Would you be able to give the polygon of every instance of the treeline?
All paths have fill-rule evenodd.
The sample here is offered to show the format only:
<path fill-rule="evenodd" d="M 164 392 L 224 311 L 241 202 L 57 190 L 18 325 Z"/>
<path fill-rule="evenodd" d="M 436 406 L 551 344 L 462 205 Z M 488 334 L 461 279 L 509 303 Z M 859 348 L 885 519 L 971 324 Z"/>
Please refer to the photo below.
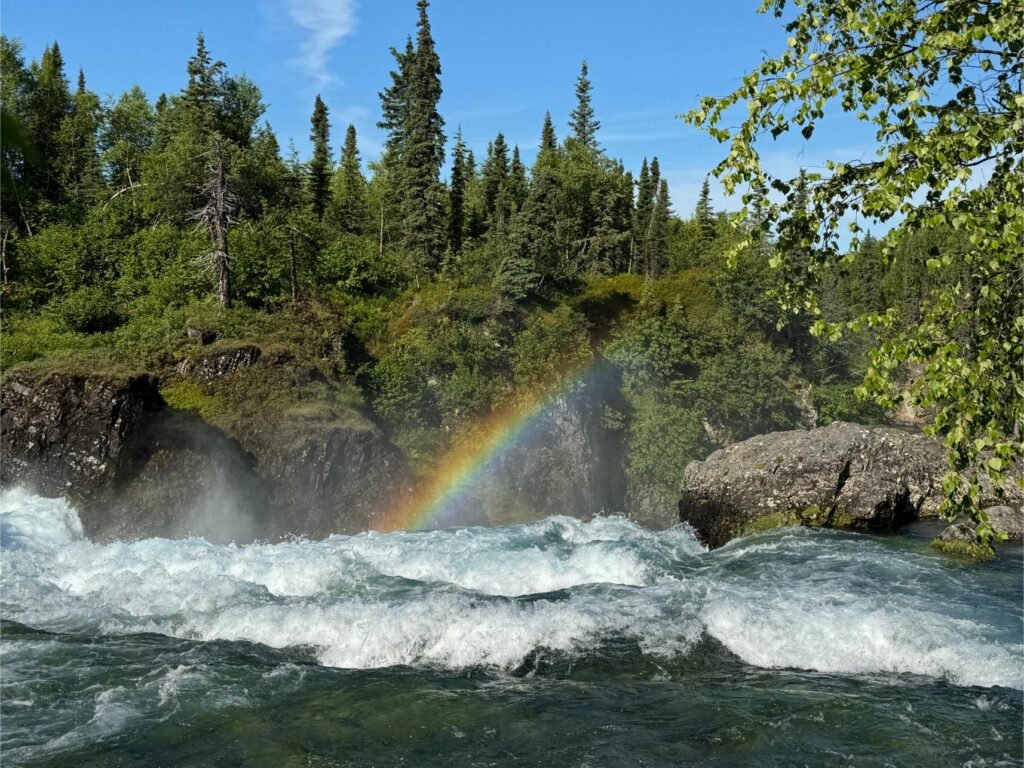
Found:
<path fill-rule="evenodd" d="M 3 186 L 0 212 L 4 330 L 0 348 L 3 368 L 32 361 L 143 367 L 160 372 L 169 403 L 198 410 L 227 429 L 243 420 L 234 407 L 341 409 L 365 405 L 414 460 L 428 461 L 490 411 L 603 355 L 621 375 L 624 407 L 605 413 L 607 425 L 624 431 L 634 484 L 673 492 L 684 464 L 718 446 L 760 432 L 841 418 L 872 420 L 882 415 L 852 397 L 867 351 L 885 329 L 868 329 L 830 346 L 811 336 L 806 317 L 782 323 L 770 290 L 773 241 L 763 239 L 745 249 L 735 270 L 727 267 L 725 253 L 759 227 L 756 199 L 739 229 L 713 208 L 707 181 L 691 216 L 676 216 L 658 159 L 645 160 L 635 177 L 603 151 L 585 62 L 576 83 L 576 104 L 561 138 L 549 113 L 541 121 L 539 148 L 531 168 L 499 132 L 479 159 L 456 131 L 450 142 L 440 113 L 441 67 L 423 0 L 415 33 L 399 50 L 380 102 L 385 151 L 364 173 L 355 128 L 349 125 L 336 152 L 327 105 L 317 96 L 310 120 L 312 155 L 303 160 L 293 146 L 283 151 L 267 123 L 259 87 L 214 58 L 199 35 L 181 92 L 151 100 L 137 87 L 104 104 L 80 72 L 72 89 L 56 42 L 29 64 L 15 39 L 0 38 Z M 934 281 L 956 279 L 924 268 L 937 252 L 958 247 L 956 237 L 931 235 L 906 242 L 889 262 L 868 237 L 857 260 L 835 272 L 822 297 L 832 315 L 852 317 L 898 303 L 911 324 Z M 189 325 L 216 330 L 222 343 L 244 341 L 279 350 L 289 374 L 224 393 L 175 382 L 175 362 L 184 353 Z"/>
<path fill-rule="evenodd" d="M 672 220 L 668 187 L 656 158 L 642 166 L 638 179 L 600 149 L 586 62 L 576 84 L 577 105 L 570 117 L 568 134 L 560 141 L 550 114 L 544 117 L 536 160 L 530 170 L 500 132 L 479 159 L 455 132 L 448 183 L 441 178 L 446 156 L 445 123 L 437 108 L 441 96 L 440 63 L 431 33 L 426 2 L 420 2 L 417 35 L 394 53 L 390 84 L 380 93 L 386 147 L 365 177 L 354 126 L 348 126 L 336 163 L 327 105 L 317 96 L 311 118 L 312 156 L 303 162 L 292 147 L 284 156 L 272 129 L 262 119 L 265 108 L 258 87 L 244 76 L 234 76 L 208 50 L 201 34 L 187 66 L 187 83 L 179 94 L 160 96 L 153 104 L 137 86 L 105 105 L 89 87 L 81 71 L 72 90 L 58 44 L 47 47 L 40 60 L 26 65 L 18 41 L 2 39 L 5 195 L 2 210 L 4 283 L 18 285 L 32 303 L 77 288 L 74 272 L 85 286 L 116 277 L 121 264 L 101 255 L 102 264 L 81 263 L 57 276 L 47 274 L 52 260 L 40 245 L 21 248 L 21 241 L 50 227 L 119 226 L 121 236 L 155 226 L 201 224 L 208 236 L 207 262 L 218 275 L 217 290 L 224 307 L 236 299 L 252 304 L 273 303 L 283 292 L 297 298 L 313 283 L 377 283 L 382 275 L 357 273 L 375 256 L 422 280 L 444 273 L 487 271 L 502 294 L 514 300 L 567 286 L 582 275 L 630 272 L 655 277 L 668 270 Z M 288 272 L 287 286 L 266 282 L 265 274 L 280 271 L 267 264 L 262 279 L 246 273 L 245 258 L 231 253 L 246 247 L 238 230 L 254 229 Z"/>

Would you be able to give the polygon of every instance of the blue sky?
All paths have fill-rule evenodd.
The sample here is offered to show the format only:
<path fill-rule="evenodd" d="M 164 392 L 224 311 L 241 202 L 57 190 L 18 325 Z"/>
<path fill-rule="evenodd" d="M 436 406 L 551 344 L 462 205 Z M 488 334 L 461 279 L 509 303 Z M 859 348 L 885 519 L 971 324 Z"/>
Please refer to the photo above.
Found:
<path fill-rule="evenodd" d="M 785 47 L 785 34 L 776 18 L 756 14 L 757 0 L 688 1 L 648 0 L 620 3 L 597 0 L 518 0 L 507 4 L 487 0 L 434 0 L 430 15 L 441 61 L 444 92 L 441 107 L 450 137 L 460 124 L 466 141 L 480 157 L 499 129 L 531 159 L 546 109 L 550 109 L 560 136 L 564 136 L 581 59 L 588 59 L 602 147 L 636 171 L 643 157 L 658 156 L 671 187 L 674 210 L 684 215 L 691 213 L 702 178 L 724 154 L 723 147 L 676 119 L 702 95 L 727 93 L 767 53 L 775 55 Z M 212 54 L 236 73 L 245 73 L 262 88 L 269 120 L 285 148 L 291 137 L 304 155 L 308 149 L 309 118 L 315 94 L 320 93 L 331 111 L 333 148 L 337 153 L 347 123 L 357 125 L 364 162 L 379 153 L 382 137 L 375 125 L 379 112 L 378 92 L 389 82 L 390 46 L 403 47 L 406 35 L 415 33 L 416 0 L 178 0 L 162 3 L 133 0 L 4 0 L 0 30 L 24 42 L 26 59 L 37 58 L 49 41 L 59 41 L 72 80 L 81 66 L 92 90 L 115 96 L 136 83 L 152 98 L 179 90 L 185 82 L 185 62 L 193 52 L 195 33 L 203 31 Z M 816 131 L 811 143 L 797 137 L 764 148 L 767 165 L 780 172 L 820 166 L 824 158 L 861 156 L 870 150 L 870 133 L 843 118 Z"/>

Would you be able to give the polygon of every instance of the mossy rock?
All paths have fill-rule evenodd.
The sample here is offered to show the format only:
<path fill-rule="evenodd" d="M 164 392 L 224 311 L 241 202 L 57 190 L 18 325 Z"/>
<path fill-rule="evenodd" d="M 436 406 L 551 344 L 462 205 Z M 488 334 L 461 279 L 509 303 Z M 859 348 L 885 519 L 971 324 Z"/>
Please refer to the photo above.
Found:
<path fill-rule="evenodd" d="M 748 521 L 741 528 L 740 535 L 744 535 L 771 530 L 776 528 L 799 525 L 809 527 L 850 528 L 857 526 L 854 518 L 842 509 L 823 511 L 819 506 L 815 505 L 802 510 L 786 510 L 763 515 Z"/>
<path fill-rule="evenodd" d="M 947 541 L 939 539 L 934 539 L 930 546 L 948 556 L 960 559 L 973 560 L 977 561 L 990 559 L 995 556 L 992 549 L 979 543 L 960 541 Z"/>

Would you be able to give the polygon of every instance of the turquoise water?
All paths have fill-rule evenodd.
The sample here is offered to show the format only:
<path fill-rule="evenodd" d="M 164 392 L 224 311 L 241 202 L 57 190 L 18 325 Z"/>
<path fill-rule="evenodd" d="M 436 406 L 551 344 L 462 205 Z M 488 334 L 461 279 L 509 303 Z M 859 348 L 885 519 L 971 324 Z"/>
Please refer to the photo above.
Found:
<path fill-rule="evenodd" d="M 2 754 L 4 766 L 448 766 L 1018 766 L 1024 764 L 1024 610 L 1021 547 L 1006 547 L 996 561 L 974 566 L 944 559 L 928 549 L 928 529 L 886 537 L 790 528 L 753 536 L 708 553 L 685 527 L 655 534 L 616 518 L 582 522 L 563 517 L 499 528 L 334 537 L 325 541 L 226 548 L 193 538 L 96 545 L 84 539 L 74 511 L 63 502 L 12 491 L 4 494 L 0 522 L 2 580 Z"/>

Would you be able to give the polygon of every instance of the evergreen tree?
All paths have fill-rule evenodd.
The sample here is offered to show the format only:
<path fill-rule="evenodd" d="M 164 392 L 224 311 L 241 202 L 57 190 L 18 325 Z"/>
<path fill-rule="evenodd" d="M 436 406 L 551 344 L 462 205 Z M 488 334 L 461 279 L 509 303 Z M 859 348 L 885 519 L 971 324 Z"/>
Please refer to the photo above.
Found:
<path fill-rule="evenodd" d="M 717 230 L 715 213 L 710 200 L 710 185 L 707 176 L 702 184 L 695 210 L 694 219 L 698 227 L 699 243 L 699 249 L 702 256 L 708 253 L 717 236 Z"/>
<path fill-rule="evenodd" d="M 505 141 L 503 134 L 499 132 L 495 139 L 488 147 L 488 153 L 482 171 L 485 213 L 490 227 L 498 226 L 506 220 L 511 211 L 510 201 L 508 194 L 509 164 L 508 147 Z"/>
<path fill-rule="evenodd" d="M 315 99 L 314 108 L 311 118 L 311 131 L 310 138 L 313 143 L 313 153 L 308 169 L 310 195 L 313 213 L 320 222 L 330 201 L 331 153 L 329 142 L 329 122 L 328 109 L 318 94 Z"/>
<path fill-rule="evenodd" d="M 646 272 L 649 277 L 656 278 L 662 275 L 668 267 L 670 225 L 671 221 L 671 205 L 667 180 L 661 178 L 653 212 L 647 254 Z"/>
<path fill-rule="evenodd" d="M 466 156 L 466 190 L 464 206 L 466 225 L 466 237 L 471 240 L 479 240 L 484 236 L 486 229 L 486 217 L 482 179 L 479 173 L 474 154 L 471 149 L 467 149 Z"/>
<path fill-rule="evenodd" d="M 187 64 L 188 83 L 181 98 L 181 104 L 190 124 L 204 139 L 219 127 L 218 120 L 221 96 L 218 79 L 225 67 L 224 61 L 213 61 L 206 47 L 204 35 L 199 33 L 196 39 L 196 51 Z"/>
<path fill-rule="evenodd" d="M 559 258 L 556 235 L 560 187 L 559 180 L 559 153 L 549 115 L 545 116 L 540 148 L 532 170 L 529 192 L 520 212 L 515 218 L 510 237 L 512 252 L 516 257 L 524 260 L 528 270 L 540 280 L 557 278 L 559 271 Z M 514 270 L 510 264 L 509 270 L 521 274 L 525 271 L 518 264 Z"/>
<path fill-rule="evenodd" d="M 366 180 L 362 173 L 358 152 L 356 131 L 355 126 L 350 124 L 347 129 L 339 166 L 334 174 L 332 194 L 332 209 L 334 220 L 341 232 L 348 234 L 361 234 L 368 229 L 368 217 Z"/>
<path fill-rule="evenodd" d="M 509 168 L 508 184 L 509 196 L 514 210 L 520 210 L 525 201 L 528 191 L 528 183 L 525 167 L 521 160 L 520 153 L 518 146 L 513 147 L 512 159 Z"/>
<path fill-rule="evenodd" d="M 39 65 L 33 64 L 33 84 L 26 119 L 27 138 L 39 154 L 40 162 L 31 174 L 35 185 L 48 200 L 57 201 L 60 197 L 59 171 L 56 161 L 58 154 L 58 132 L 64 120 L 72 111 L 72 98 L 64 69 L 64 62 L 59 45 L 55 42 L 44 50 Z"/>
<path fill-rule="evenodd" d="M 419 0 L 417 6 L 419 14 L 415 53 L 410 63 L 405 90 L 405 116 L 401 139 L 401 163 L 403 246 L 415 259 L 419 268 L 431 271 L 437 268 L 447 240 L 443 193 L 440 178 L 440 170 L 444 157 L 443 120 L 438 111 L 442 90 L 440 79 L 441 67 L 432 36 L 428 14 L 428 0 Z"/>
<path fill-rule="evenodd" d="M 576 85 L 576 91 L 577 105 L 570 115 L 571 119 L 569 124 L 575 139 L 584 146 L 593 150 L 597 150 L 596 134 L 601 125 L 595 118 L 591 103 L 592 87 L 591 82 L 588 77 L 588 66 L 585 59 L 581 64 L 581 70 Z"/>
<path fill-rule="evenodd" d="M 557 139 L 550 111 L 546 111 L 541 136 L 539 152 L 552 152 L 556 151 L 558 146 Z"/>
<path fill-rule="evenodd" d="M 637 197 L 634 212 L 632 232 L 631 257 L 628 271 L 632 271 L 633 264 L 643 264 L 645 260 L 646 245 L 650 223 L 654 208 L 655 187 L 652 181 L 647 158 L 643 157 L 637 184 Z"/>
<path fill-rule="evenodd" d="M 81 206 L 92 201 L 103 186 L 103 182 L 97 147 L 97 136 L 101 121 L 101 108 L 98 95 L 86 89 L 84 74 L 80 69 L 76 93 L 73 98 L 71 113 L 64 118 L 57 135 L 58 155 L 57 162 L 62 184 L 69 197 Z"/>
<path fill-rule="evenodd" d="M 462 253 L 466 224 L 465 210 L 467 186 L 467 167 L 466 148 L 460 130 L 456 131 L 449 195 L 449 252 L 457 257 Z"/>

